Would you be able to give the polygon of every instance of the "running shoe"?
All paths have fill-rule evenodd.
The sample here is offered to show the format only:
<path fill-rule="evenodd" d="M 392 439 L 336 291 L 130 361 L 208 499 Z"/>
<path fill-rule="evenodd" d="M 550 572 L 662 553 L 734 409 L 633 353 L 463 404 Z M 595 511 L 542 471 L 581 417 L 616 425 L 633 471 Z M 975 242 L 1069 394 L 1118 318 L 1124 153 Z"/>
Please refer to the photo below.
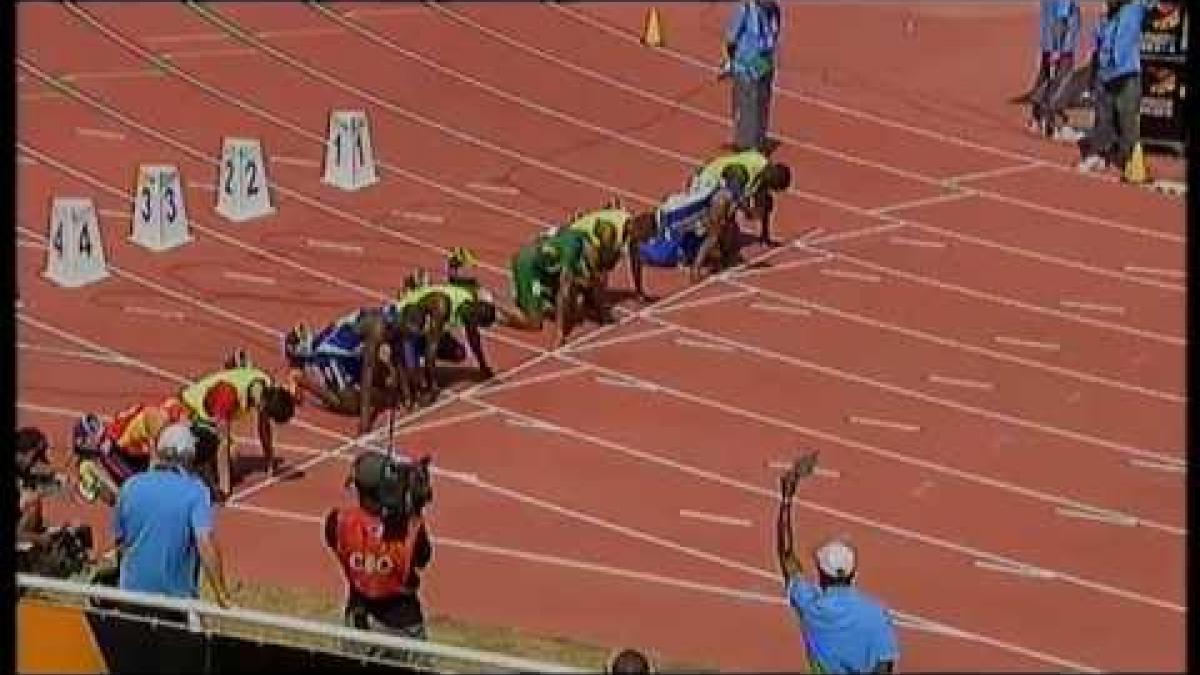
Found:
<path fill-rule="evenodd" d="M 102 483 L 102 479 L 99 472 L 101 471 L 92 460 L 82 460 L 78 467 L 79 478 L 78 485 L 78 490 L 83 499 L 89 503 L 94 503 L 98 498 Z"/>
<path fill-rule="evenodd" d="M 1080 172 L 1085 173 L 1102 170 L 1107 167 L 1107 162 L 1104 158 L 1097 155 L 1091 155 L 1081 161 L 1077 167 Z"/>

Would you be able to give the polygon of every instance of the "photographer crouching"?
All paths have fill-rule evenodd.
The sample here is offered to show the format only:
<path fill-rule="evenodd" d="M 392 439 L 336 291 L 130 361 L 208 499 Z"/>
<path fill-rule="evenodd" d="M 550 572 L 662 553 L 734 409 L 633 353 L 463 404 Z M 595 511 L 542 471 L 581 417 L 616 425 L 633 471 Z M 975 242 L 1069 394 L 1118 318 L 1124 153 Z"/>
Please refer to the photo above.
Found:
<path fill-rule="evenodd" d="M 92 530 L 88 525 L 73 524 L 63 527 L 46 528 L 43 512 L 44 497 L 64 493 L 66 477 L 52 470 L 48 460 L 49 444 L 44 433 L 32 426 L 17 430 L 16 439 L 15 466 L 19 496 L 19 512 L 16 531 L 17 568 L 19 572 L 64 579 L 78 577 L 88 570 L 93 546 Z"/>
<path fill-rule="evenodd" d="M 340 564 L 347 586 L 345 621 L 348 626 L 409 638 L 426 639 L 424 618 L 418 594 L 420 570 L 427 566 L 433 550 L 422 516 L 422 508 L 432 500 L 428 458 L 412 461 L 396 459 L 379 452 L 367 452 L 356 458 L 351 479 L 358 495 L 358 505 L 330 510 L 324 521 L 324 537 L 326 544 Z M 349 645 L 350 650 L 366 655 L 413 663 L 422 661 L 402 650 L 387 650 Z"/>

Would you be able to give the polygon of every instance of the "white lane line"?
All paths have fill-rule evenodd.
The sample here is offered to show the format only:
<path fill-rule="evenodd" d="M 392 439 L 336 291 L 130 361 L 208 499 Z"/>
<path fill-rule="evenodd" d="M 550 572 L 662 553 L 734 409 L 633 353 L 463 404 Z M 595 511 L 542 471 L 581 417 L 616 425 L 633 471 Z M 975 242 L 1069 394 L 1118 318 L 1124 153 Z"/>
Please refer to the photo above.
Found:
<path fill-rule="evenodd" d="M 197 189 L 212 192 L 216 192 L 216 186 L 213 184 L 204 183 L 195 181 L 188 181 L 188 187 L 192 189 Z"/>
<path fill-rule="evenodd" d="M 635 389 L 647 391 L 658 391 L 658 387 L 652 384 L 648 383 L 629 377 L 596 376 L 593 381 L 604 385 Z"/>
<path fill-rule="evenodd" d="M 739 518 L 724 516 L 686 509 L 680 509 L 678 514 L 682 517 L 705 521 L 732 526 L 751 527 L 753 523 L 750 520 Z"/>
<path fill-rule="evenodd" d="M 767 312 L 793 315 L 798 316 L 811 316 L 811 311 L 802 307 L 797 307 L 761 302 L 755 302 L 750 305 L 750 309 Z"/>
<path fill-rule="evenodd" d="M 728 280 L 738 280 L 801 267 L 832 260 L 835 256 L 827 254 L 813 258 L 789 261 L 755 268 L 747 268 L 739 271 L 722 273 L 721 278 Z"/>
<path fill-rule="evenodd" d="M 630 334 L 583 343 L 577 346 L 569 345 L 563 350 L 568 353 L 580 353 L 592 351 L 605 347 L 650 339 L 664 334 L 673 332 L 677 329 L 670 326 L 662 326 Z"/>
<path fill-rule="evenodd" d="M 271 277 L 248 274 L 231 270 L 225 270 L 223 276 L 228 279 L 263 285 L 274 285 L 277 283 L 275 279 Z"/>
<path fill-rule="evenodd" d="M 109 209 L 98 209 L 97 213 L 99 217 L 126 220 L 130 219 L 132 217 L 132 213 L 124 211 Z"/>
<path fill-rule="evenodd" d="M 347 18 L 399 15 L 408 15 L 421 13 L 425 9 L 423 4 L 414 3 L 410 5 L 377 9 L 358 9 L 347 11 L 341 15 Z"/>
<path fill-rule="evenodd" d="M 31 93 L 21 94 L 18 96 L 18 100 L 22 102 L 57 99 L 63 99 L 67 98 L 65 94 L 57 91 L 40 91 Z"/>
<path fill-rule="evenodd" d="M 76 134 L 80 136 L 96 138 L 104 140 L 117 141 L 122 141 L 126 140 L 126 135 L 122 133 L 100 129 L 84 128 L 75 128 Z"/>
<path fill-rule="evenodd" d="M 1061 300 L 1060 305 L 1067 308 L 1080 310 L 1114 314 L 1125 314 L 1125 307 L 1097 303 L 1067 300 Z"/>
<path fill-rule="evenodd" d="M 1055 572 L 1028 565 L 1020 565 L 1006 564 L 983 560 L 976 560 L 972 563 L 977 568 L 1032 578 L 1047 580 L 1055 580 L 1058 576 Z"/>
<path fill-rule="evenodd" d="M 1054 510 L 1059 516 L 1071 518 L 1090 520 L 1128 527 L 1136 527 L 1139 523 L 1138 518 L 1129 515 L 1107 510 L 1089 510 L 1073 508 L 1058 507 Z"/>
<path fill-rule="evenodd" d="M 361 254 L 365 251 L 362 246 L 319 239 L 307 238 L 305 241 L 307 247 L 356 254 Z"/>
<path fill-rule="evenodd" d="M 517 427 L 534 429 L 541 431 L 555 432 L 559 430 L 553 425 L 539 421 L 533 420 L 528 420 L 519 418 L 507 417 L 505 420 L 506 424 Z"/>
<path fill-rule="evenodd" d="M 920 426 L 865 417 L 855 416 L 849 416 L 848 420 L 852 423 L 864 426 L 870 426 L 895 430 L 911 433 L 918 432 L 922 429 Z"/>
<path fill-rule="evenodd" d="M 520 190 L 514 187 L 508 186 L 488 184 L 476 182 L 467 183 L 468 188 L 478 191 L 514 196 L 520 194 Z"/>
<path fill-rule="evenodd" d="M 998 169 L 986 170 L 954 176 L 945 180 L 949 183 L 955 184 L 1019 173 L 1044 166 L 1044 163 L 1027 163 L 999 168 Z"/>
<path fill-rule="evenodd" d="M 826 478 L 830 478 L 834 479 L 841 478 L 841 472 L 833 469 L 818 466 L 814 468 L 814 475 Z M 768 461 L 768 467 L 780 470 L 787 470 L 792 468 L 792 463 L 783 461 Z"/>
<path fill-rule="evenodd" d="M 273 156 L 268 160 L 273 164 L 296 166 L 304 168 L 319 168 L 320 164 L 318 161 L 309 159 L 284 156 Z"/>
<path fill-rule="evenodd" d="M 734 348 L 728 345 L 696 340 L 684 337 L 677 337 L 674 341 L 677 345 L 726 352 L 733 352 Z"/>
<path fill-rule="evenodd" d="M 257 54 L 257 50 L 246 48 L 231 48 L 227 49 L 195 50 L 166 53 L 162 53 L 161 56 L 168 59 L 174 60 L 182 58 L 206 58 L 223 57 L 246 56 Z"/>
<path fill-rule="evenodd" d="M 867 282 L 874 283 L 880 283 L 882 279 L 880 276 L 861 273 L 845 270 L 833 268 L 825 268 L 820 270 L 821 274 L 828 276 Z"/>
<path fill-rule="evenodd" d="M 16 160 L 18 164 L 25 165 L 37 165 L 37 161 L 25 155 L 18 155 Z"/>
<path fill-rule="evenodd" d="M 1059 351 L 1062 347 L 1055 343 L 1044 342 L 1003 336 L 996 336 L 992 339 L 998 343 L 1031 348 L 1047 351 Z"/>
<path fill-rule="evenodd" d="M 909 237 L 893 236 L 888 239 L 889 243 L 906 246 L 922 248 L 944 248 L 948 245 L 944 242 L 938 241 L 915 239 Z"/>
<path fill-rule="evenodd" d="M 261 39 L 299 37 L 315 37 L 347 34 L 346 31 L 340 28 L 330 28 L 308 28 L 286 29 L 270 31 L 261 31 L 254 34 Z"/>
<path fill-rule="evenodd" d="M 680 310 L 695 308 L 726 302 L 735 299 L 755 294 L 756 291 L 744 289 L 676 303 L 667 302 L 645 308 L 645 315 L 659 315 L 667 313 L 675 313 Z"/>
<path fill-rule="evenodd" d="M 185 315 L 182 311 L 172 310 L 163 310 L 138 306 L 123 306 L 124 313 L 181 321 L 185 319 Z"/>
<path fill-rule="evenodd" d="M 932 382 L 946 385 L 987 390 L 992 390 L 996 387 L 990 382 L 973 380 L 939 375 L 937 374 L 929 374 L 928 379 Z"/>
<path fill-rule="evenodd" d="M 580 365 L 556 370 L 538 375 L 522 378 L 516 378 L 503 383 L 490 386 L 486 386 L 478 391 L 482 395 L 489 395 L 497 392 L 524 387 L 575 375 L 588 369 Z"/>
<path fill-rule="evenodd" d="M 420 222 L 433 223 L 442 223 L 446 220 L 443 216 L 409 211 L 394 211 L 391 213 L 397 214 L 406 219 Z"/>
<path fill-rule="evenodd" d="M 120 79 L 150 77 L 165 77 L 165 73 L 157 69 L 141 69 L 143 70 L 123 71 L 89 72 L 71 73 L 62 75 L 58 79 L 69 82 L 75 81 L 86 80 Z"/>
<path fill-rule="evenodd" d="M 1123 268 L 1126 272 L 1134 274 L 1144 274 L 1156 276 L 1164 276 L 1172 278 L 1181 279 L 1185 277 L 1185 272 L 1180 270 L 1127 265 Z"/>
<path fill-rule="evenodd" d="M 1175 473 L 1186 473 L 1186 465 L 1181 462 L 1158 462 L 1134 458 L 1127 461 L 1132 466 L 1147 469 Z"/>
<path fill-rule="evenodd" d="M 108 364 L 129 365 L 129 360 L 123 357 L 100 353 L 76 350 L 69 350 L 18 341 L 17 346 L 19 350 L 49 354 L 67 358 L 94 361 Z"/>
<path fill-rule="evenodd" d="M 142 38 L 142 41 L 153 44 L 156 43 L 179 43 L 213 41 L 223 41 L 228 39 L 227 35 L 223 33 L 196 33 L 192 34 L 151 36 Z"/>
<path fill-rule="evenodd" d="M 917 199 L 867 210 L 867 213 L 882 215 L 891 213 L 897 211 L 921 207 L 962 200 L 976 196 L 969 192 L 956 192 L 956 193 L 936 195 L 929 197 Z"/>

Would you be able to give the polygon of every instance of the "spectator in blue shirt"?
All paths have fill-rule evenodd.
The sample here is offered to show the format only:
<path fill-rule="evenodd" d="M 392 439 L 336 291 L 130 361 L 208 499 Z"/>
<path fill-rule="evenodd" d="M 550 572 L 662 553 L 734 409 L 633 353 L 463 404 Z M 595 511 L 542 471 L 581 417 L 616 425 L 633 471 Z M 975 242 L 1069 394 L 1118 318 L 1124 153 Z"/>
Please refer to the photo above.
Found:
<path fill-rule="evenodd" d="M 1042 0 L 1041 17 L 1041 66 L 1038 83 L 1031 97 L 1031 128 L 1052 137 L 1072 142 L 1078 141 L 1079 137 L 1065 125 L 1066 119 L 1064 111 L 1066 101 L 1061 93 L 1073 71 L 1076 51 L 1078 46 L 1081 18 L 1080 8 L 1077 0 Z"/>
<path fill-rule="evenodd" d="M 1149 8 L 1157 3 L 1152 0 L 1106 0 L 1106 18 L 1097 26 L 1094 58 L 1096 71 L 1095 106 L 1095 125 L 1085 145 L 1086 155 L 1079 167 L 1081 171 L 1094 171 L 1113 165 L 1125 171 L 1140 137 L 1141 75 L 1141 59 L 1142 26 Z"/>
<path fill-rule="evenodd" d="M 781 479 L 781 502 L 777 526 L 777 551 L 790 605 L 800 620 L 811 669 L 815 673 L 892 673 L 899 657 L 898 643 L 888 610 L 876 600 L 856 588 L 857 553 L 847 542 L 835 538 L 816 549 L 817 584 L 804 577 L 801 564 L 794 554 L 791 521 L 792 501 L 799 479 L 812 475 L 818 454 L 814 452 L 800 459 Z"/>
<path fill-rule="evenodd" d="M 769 154 L 767 133 L 775 67 L 775 55 L 781 27 L 781 11 L 775 0 L 741 0 L 726 26 L 725 37 L 727 58 L 722 70 L 722 77 L 732 77 L 733 148 L 737 151 L 756 150 Z"/>
<path fill-rule="evenodd" d="M 115 536 L 120 554 L 119 586 L 123 589 L 183 598 L 198 598 L 200 562 L 208 576 L 217 603 L 224 607 L 229 605 L 219 549 L 213 535 L 213 509 L 208 488 L 191 470 L 196 454 L 196 438 L 187 424 L 177 424 L 164 429 L 157 440 L 154 460 L 150 469 L 129 479 L 120 489 L 114 515 Z"/>

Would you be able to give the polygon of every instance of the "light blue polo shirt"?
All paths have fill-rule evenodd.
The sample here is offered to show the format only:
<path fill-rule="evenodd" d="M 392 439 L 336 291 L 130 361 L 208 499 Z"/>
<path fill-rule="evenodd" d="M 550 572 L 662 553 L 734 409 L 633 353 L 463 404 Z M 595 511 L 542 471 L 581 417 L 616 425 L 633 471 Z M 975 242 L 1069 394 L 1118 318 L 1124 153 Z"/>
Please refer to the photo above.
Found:
<path fill-rule="evenodd" d="M 776 5 L 773 12 L 756 2 L 739 2 L 727 25 L 725 37 L 726 43 L 735 45 L 731 68 L 733 75 L 742 78 L 753 78 L 751 63 L 758 57 L 765 57 L 773 64 L 775 51 L 780 31 L 780 16 Z"/>
<path fill-rule="evenodd" d="M 199 564 L 197 538 L 202 533 L 212 531 L 214 517 L 209 490 L 197 476 L 177 470 L 154 468 L 131 477 L 120 489 L 114 515 L 114 528 L 117 541 L 124 543 L 119 582 L 122 589 L 186 598 L 198 598 Z"/>
<path fill-rule="evenodd" d="M 1081 25 L 1081 17 L 1080 8 L 1077 0 L 1042 0 L 1040 22 L 1041 48 L 1043 52 L 1057 52 L 1065 54 L 1074 54 L 1078 47 Z M 1054 40 L 1054 27 L 1056 23 L 1061 21 L 1066 21 L 1066 30 L 1060 43 Z"/>
<path fill-rule="evenodd" d="M 893 623 L 888 610 L 876 600 L 852 586 L 834 586 L 824 589 L 797 573 L 787 583 L 787 593 L 789 602 L 801 623 L 805 644 L 811 661 L 825 673 L 871 673 L 881 661 L 897 662 L 899 658 L 899 647 Z"/>
<path fill-rule="evenodd" d="M 1100 81 L 1106 83 L 1121 76 L 1141 72 L 1141 49 L 1142 27 L 1148 9 L 1147 3 L 1140 0 L 1134 0 L 1122 6 L 1115 17 L 1105 21 L 1098 26 L 1096 50 L 1097 74 Z"/>

